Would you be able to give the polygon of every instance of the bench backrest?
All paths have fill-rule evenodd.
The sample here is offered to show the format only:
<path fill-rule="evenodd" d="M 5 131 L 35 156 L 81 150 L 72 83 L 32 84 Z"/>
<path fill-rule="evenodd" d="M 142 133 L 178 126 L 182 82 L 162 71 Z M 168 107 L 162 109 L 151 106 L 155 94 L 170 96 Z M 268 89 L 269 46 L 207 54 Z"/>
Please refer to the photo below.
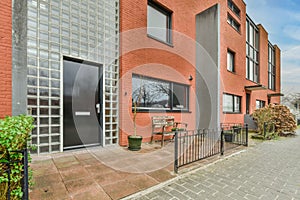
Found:
<path fill-rule="evenodd" d="M 175 116 L 153 116 L 152 119 L 152 126 L 159 127 L 165 126 L 165 125 L 169 126 L 167 125 L 173 126 L 175 118 L 173 117 Z"/>

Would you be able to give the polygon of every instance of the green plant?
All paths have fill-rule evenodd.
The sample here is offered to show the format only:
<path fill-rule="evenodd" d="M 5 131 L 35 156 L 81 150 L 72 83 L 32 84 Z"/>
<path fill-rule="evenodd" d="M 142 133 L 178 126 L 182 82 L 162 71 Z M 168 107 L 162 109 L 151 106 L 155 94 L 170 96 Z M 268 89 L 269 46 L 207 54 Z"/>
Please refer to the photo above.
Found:
<path fill-rule="evenodd" d="M 172 131 L 184 131 L 186 129 L 182 128 L 173 127 L 171 130 Z"/>
<path fill-rule="evenodd" d="M 253 117 L 256 121 L 258 125 L 258 130 L 260 135 L 261 133 L 264 137 L 264 139 L 272 139 L 278 137 L 278 135 L 281 136 L 291 135 L 295 134 L 295 131 L 297 127 L 293 116 L 290 112 L 290 111 L 286 106 L 280 105 L 269 104 L 268 106 L 254 111 L 252 115 Z"/>
<path fill-rule="evenodd" d="M 6 172 L 10 160 L 15 161 L 10 163 L 10 174 L 11 178 L 10 182 L 11 194 L 11 199 L 21 199 L 23 195 L 21 184 L 21 181 L 23 177 L 23 166 L 21 162 L 23 157 L 21 153 L 13 151 L 25 149 L 27 147 L 27 143 L 30 139 L 30 133 L 34 126 L 33 125 L 34 119 L 29 116 L 22 115 L 18 116 L 8 117 L 0 120 L 0 173 L 0 199 L 6 199 L 7 192 L 8 186 L 8 175 Z M 8 160 L 8 155 L 10 155 L 10 159 Z M 30 161 L 30 155 L 29 158 Z"/>
<path fill-rule="evenodd" d="M 270 124 L 267 126 L 270 126 L 272 121 L 273 121 L 273 114 L 272 109 L 267 108 L 269 107 L 263 107 L 265 108 L 258 109 L 254 111 L 252 115 L 255 120 L 256 120 L 258 128 L 258 131 L 262 134 L 263 134 L 264 128 L 265 123 Z"/>

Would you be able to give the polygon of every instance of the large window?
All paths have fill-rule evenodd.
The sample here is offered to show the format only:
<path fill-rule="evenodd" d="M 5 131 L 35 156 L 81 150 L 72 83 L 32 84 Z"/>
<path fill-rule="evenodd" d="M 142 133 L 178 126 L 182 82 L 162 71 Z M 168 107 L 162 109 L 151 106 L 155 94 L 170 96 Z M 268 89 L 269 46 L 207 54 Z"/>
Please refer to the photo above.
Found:
<path fill-rule="evenodd" d="M 188 111 L 189 91 L 189 86 L 177 83 L 156 79 L 139 75 L 133 74 L 132 79 L 132 106 L 134 109 L 134 104 L 136 101 L 138 110 L 151 110 L 180 111 Z"/>
<path fill-rule="evenodd" d="M 239 96 L 234 95 L 230 94 L 223 94 L 223 112 L 226 113 L 240 113 L 241 111 L 241 97 Z"/>
<path fill-rule="evenodd" d="M 246 24 L 246 77 L 247 79 L 255 82 L 259 82 L 259 37 L 258 30 L 255 24 L 248 18 L 247 17 Z"/>
<path fill-rule="evenodd" d="M 229 50 L 227 52 L 227 70 L 233 72 L 235 71 L 234 66 L 235 61 L 234 63 L 234 61 L 235 53 Z"/>
<path fill-rule="evenodd" d="M 240 16 L 240 9 L 234 4 L 232 0 L 228 0 L 228 6 L 239 18 Z"/>
<path fill-rule="evenodd" d="M 265 101 L 260 100 L 256 100 L 256 109 L 259 109 L 265 107 Z"/>
<path fill-rule="evenodd" d="M 171 38 L 171 12 L 149 0 L 148 2 L 147 13 L 147 34 L 152 37 L 166 43 L 172 43 Z"/>
<path fill-rule="evenodd" d="M 232 16 L 228 14 L 227 22 L 237 31 L 240 32 L 240 25 Z"/>
<path fill-rule="evenodd" d="M 272 90 L 273 90 L 277 89 L 275 87 L 276 68 L 275 65 L 275 50 L 272 44 L 269 43 L 268 48 L 268 88 Z"/>

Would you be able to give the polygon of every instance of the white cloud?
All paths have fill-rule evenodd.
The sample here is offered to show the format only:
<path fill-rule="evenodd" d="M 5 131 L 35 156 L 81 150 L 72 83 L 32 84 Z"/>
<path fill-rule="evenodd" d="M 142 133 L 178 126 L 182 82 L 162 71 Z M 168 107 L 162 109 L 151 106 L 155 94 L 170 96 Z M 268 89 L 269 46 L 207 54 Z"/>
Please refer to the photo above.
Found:
<path fill-rule="evenodd" d="M 300 41 L 300 26 L 294 25 L 287 25 L 286 27 L 285 25 L 283 32 L 289 37 L 293 39 L 298 40 Z"/>
<path fill-rule="evenodd" d="M 282 52 L 282 59 L 285 61 L 289 62 L 294 61 L 298 61 L 299 63 L 300 59 L 300 45 L 295 46 L 291 47 L 290 48 Z"/>
<path fill-rule="evenodd" d="M 288 11 L 287 14 L 290 18 L 300 22 L 300 13 L 299 13 Z"/>

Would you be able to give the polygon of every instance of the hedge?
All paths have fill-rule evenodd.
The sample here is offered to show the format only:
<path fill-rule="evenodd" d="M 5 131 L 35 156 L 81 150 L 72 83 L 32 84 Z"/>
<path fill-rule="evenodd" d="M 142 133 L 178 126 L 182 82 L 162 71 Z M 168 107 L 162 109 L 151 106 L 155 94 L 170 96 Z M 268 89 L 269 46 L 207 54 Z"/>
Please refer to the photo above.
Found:
<path fill-rule="evenodd" d="M 8 175 L 7 170 L 9 161 L 14 161 L 10 163 L 10 191 L 11 199 L 21 199 L 23 195 L 21 182 L 23 177 L 23 173 L 22 154 L 13 151 L 20 150 L 27 148 L 27 143 L 30 139 L 30 134 L 34 126 L 33 125 L 34 119 L 29 116 L 21 115 L 19 116 L 7 117 L 3 119 L 0 119 L 0 199 L 6 199 L 8 188 Z M 9 154 L 10 158 L 8 161 L 8 155 Z"/>

